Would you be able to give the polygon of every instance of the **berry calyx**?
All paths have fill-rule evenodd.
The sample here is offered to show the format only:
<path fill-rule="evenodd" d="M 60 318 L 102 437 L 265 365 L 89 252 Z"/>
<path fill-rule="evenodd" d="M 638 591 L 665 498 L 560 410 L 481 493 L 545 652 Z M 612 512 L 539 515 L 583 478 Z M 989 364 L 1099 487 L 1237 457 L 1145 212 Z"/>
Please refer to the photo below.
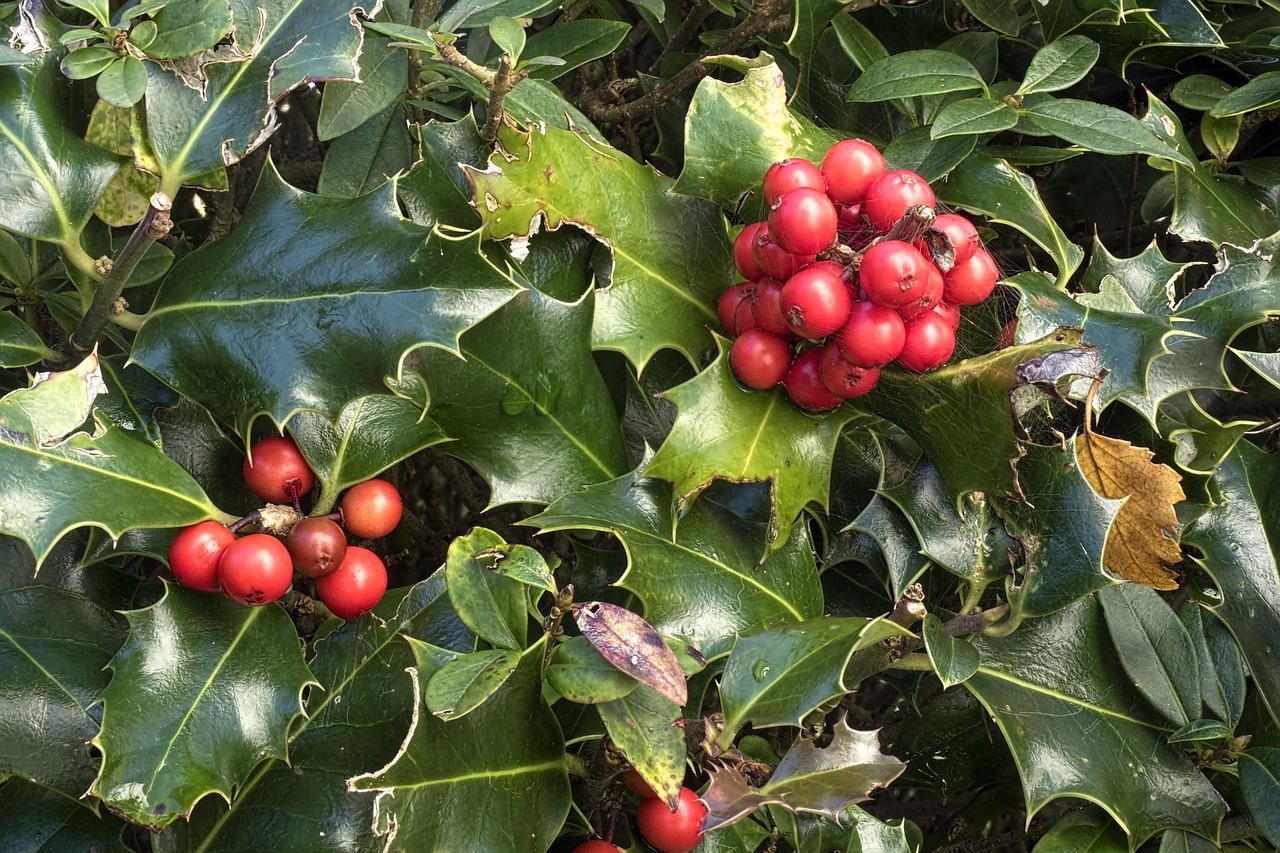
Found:
<path fill-rule="evenodd" d="M 768 221 L 769 233 L 774 241 L 787 252 L 798 255 L 815 255 L 830 246 L 836 239 L 838 218 L 834 205 L 824 192 L 808 187 L 799 187 L 779 197 L 771 206 Z"/>
<path fill-rule="evenodd" d="M 279 599 L 290 587 L 293 573 L 291 556 L 283 543 L 268 534 L 255 533 L 238 539 L 224 550 L 217 566 L 219 584 L 228 597 L 247 605 L 262 605 Z"/>
<path fill-rule="evenodd" d="M 189 588 L 209 592 L 218 591 L 217 566 L 222 554 L 229 545 L 236 541 L 235 535 L 225 526 L 213 521 L 203 521 L 185 528 L 177 534 L 170 546 L 168 553 L 170 568 L 178 583 Z"/>
<path fill-rule="evenodd" d="M 676 812 L 670 811 L 664 801 L 658 798 L 646 799 L 638 806 L 636 814 L 636 828 L 647 843 L 663 853 L 686 853 L 696 847 L 701 837 L 707 814 L 706 807 L 692 790 L 682 787 Z"/>
<path fill-rule="evenodd" d="M 748 330 L 735 340 L 730 351 L 730 364 L 734 373 L 742 383 L 751 388 L 762 390 L 773 387 L 783 380 L 791 364 L 792 359 L 790 346 L 785 338 L 767 332 L 759 327 Z"/>
<path fill-rule="evenodd" d="M 855 205 L 863 201 L 871 184 L 886 171 L 886 164 L 883 156 L 873 145 L 860 139 L 850 139 L 837 142 L 829 149 L 822 162 L 821 171 L 826 180 L 826 190 L 829 197 L 839 205 Z"/>
<path fill-rule="evenodd" d="M 286 545 L 296 571 L 309 578 L 319 578 L 336 571 L 344 559 L 347 548 L 346 535 L 340 526 L 330 519 L 322 517 L 308 517 L 297 522 L 289 533 Z"/>
<path fill-rule="evenodd" d="M 334 615 L 343 619 L 355 619 L 367 613 L 377 605 L 386 591 L 388 580 L 385 564 L 375 553 L 359 546 L 348 546 L 344 560 L 337 571 L 315 580 L 317 595 Z"/>
<path fill-rule="evenodd" d="M 254 443 L 250 449 L 250 453 L 243 463 L 242 473 L 250 490 L 261 499 L 270 503 L 291 504 L 294 495 L 303 495 L 310 491 L 315 481 L 314 474 L 293 439 L 281 436 L 271 436 Z"/>
<path fill-rule="evenodd" d="M 345 530 L 354 536 L 371 539 L 385 536 L 394 530 L 402 517 L 403 505 L 399 492 L 391 483 L 380 479 L 371 479 L 350 488 L 344 495 L 340 503 L 340 509 Z"/>

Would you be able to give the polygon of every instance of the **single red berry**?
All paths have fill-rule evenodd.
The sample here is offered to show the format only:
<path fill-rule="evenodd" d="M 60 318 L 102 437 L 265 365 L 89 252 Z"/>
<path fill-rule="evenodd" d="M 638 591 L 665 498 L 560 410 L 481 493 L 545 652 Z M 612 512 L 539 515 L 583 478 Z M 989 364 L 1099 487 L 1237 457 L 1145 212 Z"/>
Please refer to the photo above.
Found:
<path fill-rule="evenodd" d="M 955 265 L 943 278 L 944 284 L 944 298 L 949 302 L 959 305 L 973 305 L 981 303 L 993 292 L 999 276 L 999 271 L 991 255 L 984 249 L 978 249 L 967 262 Z"/>
<path fill-rule="evenodd" d="M 751 282 L 739 282 L 726 289 L 719 298 L 717 305 L 717 313 L 721 326 L 732 338 L 757 324 L 751 312 L 751 305 L 755 290 L 755 284 Z"/>
<path fill-rule="evenodd" d="M 296 571 L 307 577 L 318 578 L 336 571 L 342 563 L 347 547 L 346 535 L 340 526 L 330 519 L 322 517 L 308 517 L 297 522 L 289 533 L 286 544 Z"/>
<path fill-rule="evenodd" d="M 770 277 L 766 277 L 758 282 L 752 302 L 751 310 L 757 326 L 762 329 L 773 334 L 785 336 L 791 334 L 791 328 L 783 311 L 781 300 L 782 283 Z"/>
<path fill-rule="evenodd" d="M 766 204 L 771 205 L 780 197 L 791 190 L 803 187 L 810 188 L 825 192 L 826 188 L 823 173 L 815 164 L 805 158 L 789 158 L 774 163 L 766 170 L 763 180 L 763 190 Z"/>
<path fill-rule="evenodd" d="M 842 399 L 830 391 L 821 381 L 820 366 L 822 351 L 818 348 L 811 348 L 799 354 L 793 362 L 784 380 L 784 387 L 789 397 L 801 408 L 813 412 L 827 411 L 837 407 Z"/>
<path fill-rule="evenodd" d="M 854 205 L 863 201 L 871 184 L 886 171 L 886 164 L 883 156 L 873 145 L 860 139 L 849 139 L 836 142 L 823 158 L 821 169 L 827 185 L 827 195 L 839 205 Z"/>
<path fill-rule="evenodd" d="M 961 312 L 959 307 L 948 302 L 943 301 L 934 306 L 933 311 L 944 319 L 953 332 L 957 331 L 960 325 L 961 319 Z"/>
<path fill-rule="evenodd" d="M 236 540 L 235 534 L 223 525 L 213 521 L 203 521 L 185 528 L 177 534 L 170 546 L 168 553 L 170 568 L 178 583 L 189 588 L 209 592 L 218 591 L 217 565 L 224 550 Z"/>
<path fill-rule="evenodd" d="M 261 499 L 270 503 L 287 504 L 291 502 L 290 489 L 294 489 L 299 496 L 310 491 L 315 481 L 314 474 L 292 438 L 273 436 L 258 441 L 251 446 L 249 455 L 244 461 L 242 470 L 244 478 L 251 491 Z"/>
<path fill-rule="evenodd" d="M 679 804 L 675 812 L 670 811 L 662 799 L 654 798 L 643 800 L 636 811 L 636 828 L 647 843 L 663 853 L 686 853 L 696 847 L 701 837 L 707 814 L 706 806 L 698 799 L 695 792 L 687 788 L 681 788 Z"/>
<path fill-rule="evenodd" d="M 932 262 L 928 260 L 911 244 L 895 240 L 885 240 L 871 246 L 864 254 L 859 271 L 860 290 L 869 298 L 883 305 L 896 309 L 916 302 L 926 295 Z"/>
<path fill-rule="evenodd" d="M 364 615 L 378 604 L 386 590 L 388 581 L 385 565 L 375 553 L 359 546 L 349 546 L 342 564 L 337 571 L 315 580 L 317 595 L 333 614 L 342 619 L 354 619 Z"/>
<path fill-rule="evenodd" d="M 768 221 L 769 232 L 773 240 L 786 251 L 800 255 L 815 255 L 827 248 L 835 241 L 837 234 L 837 214 L 833 204 L 823 191 L 807 187 L 799 187 L 779 197 L 771 206 Z"/>
<path fill-rule="evenodd" d="M 573 853 L 625 853 L 620 848 L 606 841 L 596 839 L 587 841 L 574 848 Z"/>
<path fill-rule="evenodd" d="M 846 360 L 836 344 L 829 344 L 823 347 L 819 368 L 821 380 L 828 390 L 846 400 L 862 396 L 872 390 L 877 382 L 880 374 L 879 368 L 863 368 Z"/>
<path fill-rule="evenodd" d="M 904 321 L 897 311 L 872 301 L 864 299 L 854 304 L 851 309 L 849 318 L 836 335 L 836 342 L 845 358 L 854 364 L 864 367 L 879 367 L 889 363 L 898 357 L 905 341 Z"/>
<path fill-rule="evenodd" d="M 791 349 L 786 339 L 757 327 L 749 330 L 735 340 L 730 352 L 730 363 L 734 373 L 742 383 L 751 388 L 762 390 L 773 387 L 783 380 L 792 362 Z"/>
<path fill-rule="evenodd" d="M 657 792 L 648 784 L 637 770 L 633 768 L 624 773 L 622 779 L 625 787 L 642 798 L 652 798 L 658 796 Z"/>
<path fill-rule="evenodd" d="M 763 221 L 746 225 L 739 233 L 735 239 L 732 251 L 733 261 L 739 273 L 746 279 L 750 281 L 756 281 L 765 274 L 753 256 L 752 245 L 758 231 L 764 226 Z"/>
<path fill-rule="evenodd" d="M 930 371 L 946 363 L 954 352 L 955 342 L 955 334 L 943 317 L 931 311 L 908 320 L 905 324 L 905 340 L 902 352 L 897 359 L 897 363 L 906 369 L 918 372 Z"/>
<path fill-rule="evenodd" d="M 819 339 L 831 334 L 841 327 L 847 319 L 851 305 L 849 291 L 840 277 L 827 270 L 813 266 L 800 271 L 791 277 L 783 287 L 781 293 L 781 307 L 793 332 L 800 338 Z"/>
<path fill-rule="evenodd" d="M 846 270 L 846 266 L 838 261 L 830 260 L 817 260 L 804 269 L 816 269 L 828 272 L 838 277 L 842 277 Z"/>
<path fill-rule="evenodd" d="M 935 220 L 933 228 L 942 231 L 948 238 L 955 250 L 954 264 L 958 265 L 968 261 L 981 246 L 981 239 L 974 224 L 965 217 L 960 215 L 947 213 L 938 215 Z"/>
<path fill-rule="evenodd" d="M 353 486 L 343 495 L 339 506 L 344 528 L 354 536 L 371 539 L 385 536 L 394 530 L 402 517 L 403 505 L 399 492 L 391 483 L 380 479 L 372 479 Z"/>
<path fill-rule="evenodd" d="M 293 574 L 292 561 L 286 546 L 273 536 L 257 533 L 240 538 L 227 547 L 218 562 L 217 571 L 220 586 L 228 597 L 247 605 L 262 605 L 279 599 L 290 587 Z"/>
<path fill-rule="evenodd" d="M 753 258 L 766 276 L 781 280 L 786 279 L 813 261 L 816 253 L 805 255 L 796 255 L 782 248 L 770 236 L 767 225 L 758 229 L 752 244 Z"/>
<path fill-rule="evenodd" d="M 926 261 L 925 274 L 925 284 L 922 294 L 914 301 L 897 309 L 904 319 L 908 319 L 926 311 L 930 311 L 941 301 L 944 290 L 943 276 L 931 261 Z"/>
<path fill-rule="evenodd" d="M 936 205 L 936 198 L 929 184 L 918 175 L 907 170 L 893 170 L 886 173 L 875 180 L 868 189 L 862 205 L 862 213 L 866 215 L 877 232 L 886 233 L 900 220 L 907 209 L 920 203 L 932 207 Z"/>

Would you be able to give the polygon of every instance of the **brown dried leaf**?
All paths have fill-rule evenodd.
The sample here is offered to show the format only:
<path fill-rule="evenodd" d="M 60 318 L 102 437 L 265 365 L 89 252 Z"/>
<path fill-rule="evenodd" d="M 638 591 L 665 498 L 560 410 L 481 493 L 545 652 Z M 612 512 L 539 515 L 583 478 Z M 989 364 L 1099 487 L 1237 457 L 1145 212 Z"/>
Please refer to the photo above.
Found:
<path fill-rule="evenodd" d="M 1087 430 L 1076 443 L 1077 458 L 1081 471 L 1096 492 L 1109 499 L 1128 499 L 1115 517 L 1106 542 L 1103 559 L 1106 568 L 1125 579 L 1160 590 L 1177 588 L 1177 575 L 1165 566 L 1181 561 L 1175 505 L 1186 498 L 1180 484 L 1181 476 L 1169 466 L 1152 462 L 1154 453 L 1147 449 Z"/>
<path fill-rule="evenodd" d="M 686 680 L 678 658 L 662 637 L 646 620 L 622 607 L 604 602 L 587 602 L 573 605 L 574 618 L 583 635 L 613 666 L 651 688 L 680 707 L 688 701 Z"/>

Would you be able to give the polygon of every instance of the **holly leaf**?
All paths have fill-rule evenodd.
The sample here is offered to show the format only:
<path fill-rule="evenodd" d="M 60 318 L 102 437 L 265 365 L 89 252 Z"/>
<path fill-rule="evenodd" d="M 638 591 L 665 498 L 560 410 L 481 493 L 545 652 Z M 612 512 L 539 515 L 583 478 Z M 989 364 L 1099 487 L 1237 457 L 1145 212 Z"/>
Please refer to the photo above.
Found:
<path fill-rule="evenodd" d="M 520 582 L 493 571 L 485 552 L 506 543 L 499 535 L 485 528 L 475 527 L 465 536 L 455 538 L 449 546 L 446 564 L 446 573 L 450 599 L 459 617 L 470 629 L 487 642 L 500 648 L 521 650 L 525 646 L 528 619 L 525 587 Z"/>
<path fill-rule="evenodd" d="M 447 434 L 458 437 L 447 450 L 472 466 L 490 485 L 490 506 L 519 502 L 549 503 L 564 493 L 619 476 L 627 467 L 621 432 L 607 388 L 591 355 L 591 327 L 596 294 L 591 290 L 574 303 L 561 302 L 536 290 L 525 290 L 461 337 L 462 360 L 441 350 L 422 350 L 410 358 L 412 367 L 426 377 L 431 394 L 431 414 Z"/>
<path fill-rule="evenodd" d="M 1197 261 L 1177 262 L 1167 260 L 1155 239 L 1140 253 L 1130 258 L 1118 258 L 1111 254 L 1104 244 L 1095 236 L 1090 263 L 1083 275 L 1082 284 L 1086 291 L 1077 296 L 1077 300 L 1084 305 L 1128 313 L 1137 313 L 1168 316 L 1174 308 L 1174 285 L 1187 271 L 1203 264 Z M 1121 292 L 1127 299 L 1117 298 Z M 1113 292 L 1117 297 L 1107 296 Z"/>
<path fill-rule="evenodd" d="M 596 705 L 609 737 L 656 793 L 672 808 L 678 806 L 684 774 L 686 755 L 685 733 L 681 720 L 681 706 L 644 684 L 640 684 L 625 696 Z"/>
<path fill-rule="evenodd" d="M 415 695 L 403 671 L 415 661 L 401 634 L 436 644 L 454 653 L 471 651 L 475 638 L 456 618 L 445 591 L 444 574 L 441 570 L 410 588 L 389 592 L 373 612 L 376 618 L 342 622 L 315 642 L 311 668 L 321 687 L 308 692 L 306 716 L 294 723 L 288 763 L 276 757 L 263 761 L 242 785 L 229 805 L 210 797 L 198 804 L 190 820 L 174 822 L 155 838 L 157 852 L 192 853 L 201 849 L 304 849 L 318 853 L 346 853 L 352 849 L 375 849 L 380 846 L 373 834 L 374 794 L 347 790 L 346 778 L 389 762 L 395 756 L 414 717 Z M 262 814 L 309 813 L 316 819 L 304 821 L 262 821 Z"/>
<path fill-rule="evenodd" d="M 930 661 L 945 689 L 966 681 L 977 669 L 980 663 L 979 655 L 972 645 L 962 637 L 952 637 L 936 614 L 928 613 L 922 625 L 922 634 Z"/>
<path fill-rule="evenodd" d="M 584 704 L 597 704 L 623 698 L 637 687 L 638 681 L 613 665 L 583 636 L 569 637 L 557 646 L 544 673 L 547 682 L 558 694 L 571 701 Z"/>
<path fill-rule="evenodd" d="M 521 849 L 541 853 L 554 841 L 568 811 L 571 797 L 564 757 L 564 742 L 554 716 L 541 696 L 539 672 L 544 653 L 543 641 L 524 652 L 514 673 L 490 699 L 462 719 L 446 722 L 422 712 L 421 681 L 430 679 L 453 654 L 429 644 L 409 638 L 417 665 L 408 669 L 414 687 L 414 717 L 400 751 L 383 769 L 349 778 L 349 790 L 376 792 L 375 833 L 388 842 L 413 850 L 506 849 L 518 838 Z M 465 801 L 467 809 L 450 806 Z"/>
<path fill-rule="evenodd" d="M 6 815 L 4 823 L 0 828 L 0 849 L 12 850 L 33 849 L 30 845 L 37 844 L 45 850 L 83 850 L 98 853 L 129 853 L 133 848 L 125 844 L 123 836 L 129 825 L 112 815 L 97 816 L 86 804 L 76 801 L 75 796 L 66 796 L 44 787 L 19 779 L 12 779 L 0 786 L 0 807 Z"/>
<path fill-rule="evenodd" d="M 306 685 L 316 683 L 303 660 L 292 621 L 278 604 L 247 608 L 227 599 L 166 584 L 166 595 L 151 607 L 125 612 L 131 636 L 109 664 L 113 678 L 102 694 L 102 729 L 91 743 L 102 752 L 102 765 L 90 791 L 131 821 L 159 829 L 186 815 L 206 794 L 218 793 L 226 800 L 263 758 L 284 758 L 289 725 L 303 711 L 301 694 Z M 157 667 L 164 668 L 165 678 L 155 678 Z"/>
<path fill-rule="evenodd" d="M 614 262 L 609 286 L 598 290 L 592 335 L 594 347 L 621 352 L 640 369 L 662 348 L 674 348 L 695 364 L 708 342 L 706 326 L 716 323 L 715 301 L 732 282 L 730 247 L 719 210 L 705 201 L 673 193 L 670 179 L 581 132 L 540 125 L 526 132 L 504 127 L 498 134 L 503 153 L 492 158 L 486 171 L 463 167 L 475 188 L 474 199 L 484 221 L 484 235 L 497 239 L 528 236 L 540 215 L 552 231 L 566 222 L 582 227 L 611 249 Z"/>
<path fill-rule="evenodd" d="M 400 218 L 392 184 L 358 199 L 334 199 L 308 194 L 287 185 L 272 166 L 265 171 L 240 223 L 230 236 L 199 248 L 174 265 L 136 339 L 131 357 L 170 385 L 235 425 L 246 438 L 255 417 L 265 414 L 281 427 L 298 411 L 312 410 L 334 421 L 352 399 L 386 391 L 384 376 L 399 377 L 406 353 L 423 345 L 457 352 L 460 333 L 505 303 L 518 290 L 512 278 L 489 263 L 472 238 L 456 242 Z"/>
<path fill-rule="evenodd" d="M 1125 832 L 1101 809 L 1087 806 L 1082 810 L 1069 813 L 1052 826 L 1035 846 L 1039 853 L 1127 853 L 1129 846 Z"/>
<path fill-rule="evenodd" d="M 1102 806 L 1128 834 L 1130 851 L 1165 829 L 1182 829 L 1215 839 L 1226 805 L 1208 781 L 1181 752 L 1165 743 L 1165 732 L 1140 695 L 1133 691 L 1107 643 L 1099 605 L 1086 597 L 1053 615 L 1026 622 L 1008 638 L 973 638 L 983 659 L 979 669 L 965 684 L 993 716 L 1013 754 L 1021 775 L 1029 817 L 1058 797 L 1084 797 Z"/>
<path fill-rule="evenodd" d="M 7 368 L 21 367 L 37 363 L 43 359 L 56 356 L 52 350 L 45 345 L 38 333 L 14 313 L 7 311 L 0 311 L 0 367 Z"/>
<path fill-rule="evenodd" d="M 1239 767 L 1241 787 L 1247 804 L 1264 835 L 1273 844 L 1280 844 L 1280 807 L 1276 804 L 1280 796 L 1280 748 L 1256 748 L 1242 754 Z"/>
<path fill-rule="evenodd" d="M 525 522 L 546 532 L 569 529 L 596 530 L 616 534 L 626 551 L 629 567 L 617 584 L 635 593 L 644 603 L 644 616 L 661 634 L 686 640 L 710 659 L 727 651 L 738 634 L 749 634 L 783 621 L 800 621 L 821 616 L 822 600 L 814 557 L 806 525 L 798 525 L 783 547 L 759 563 L 758 541 L 743 529 L 743 521 L 709 500 L 694 503 L 676 529 L 669 484 L 641 475 L 645 462 L 638 469 L 620 478 L 565 495 Z"/>
<path fill-rule="evenodd" d="M 841 429 L 854 415 L 847 406 L 825 415 L 815 416 L 803 412 L 791 403 L 780 389 L 765 393 L 745 389 L 734 380 L 727 352 L 727 341 L 716 335 L 719 354 L 715 362 L 692 379 L 663 393 L 679 409 L 673 428 L 644 471 L 644 475 L 672 481 L 676 494 L 676 512 L 679 517 L 698 494 L 716 479 L 770 484 L 771 516 L 768 537 L 770 550 L 781 547 L 804 506 L 811 502 L 827 507 L 832 462 Z"/>
<path fill-rule="evenodd" d="M 1097 596 L 1121 664 L 1135 688 L 1173 725 L 1183 727 L 1200 719 L 1202 706 L 1200 662 L 1191 636 L 1170 607 L 1152 589 L 1136 584 L 1120 584 L 1100 590 Z"/>
<path fill-rule="evenodd" d="M 71 370 L 55 374 L 0 398 L 0 532 L 25 540 L 35 554 L 38 565 L 67 531 L 84 526 L 101 527 L 112 539 L 138 527 L 178 527 L 221 516 L 193 478 L 155 446 L 112 424 L 102 414 L 93 415 L 92 432 L 74 431 L 90 416 L 97 394 L 104 389 L 96 355 L 92 355 Z"/>
<path fill-rule="evenodd" d="M 50 53 L 23 66 L 0 65 L 0 169 L 6 177 L 0 195 L 0 227 L 32 238 L 79 247 L 79 237 L 103 192 L 125 159 L 84 141 L 69 123 L 71 90 L 62 80 L 56 55 Z"/>
<path fill-rule="evenodd" d="M 358 8 L 348 0 L 234 0 L 231 4 L 234 43 L 198 56 L 180 64 L 148 62 L 147 115 L 165 117 L 165 121 L 148 121 L 145 137 L 154 154 L 162 190 L 172 197 L 182 185 L 236 162 L 267 140 L 276 126 L 276 105 L 294 89 L 317 80 L 357 80 L 363 31 L 354 15 Z"/>
<path fill-rule="evenodd" d="M 424 700 L 431 713 L 446 721 L 456 720 L 476 709 L 498 691 L 514 671 L 521 655 L 519 651 L 504 649 L 488 649 L 461 655 L 446 663 L 431 677 L 424 694 Z"/>
<path fill-rule="evenodd" d="M 1181 476 L 1169 466 L 1153 462 L 1154 454 L 1145 448 L 1136 447 L 1126 441 L 1095 433 L 1086 424 L 1086 431 L 1075 440 L 1076 457 L 1082 473 L 1096 492 L 1110 500 L 1125 500 L 1112 523 L 1102 559 L 1107 569 L 1125 579 L 1161 590 L 1177 589 L 1176 575 L 1165 567 L 1180 562 L 1182 557 L 1177 537 L 1178 521 L 1174 506 L 1187 498 L 1180 485 Z"/>

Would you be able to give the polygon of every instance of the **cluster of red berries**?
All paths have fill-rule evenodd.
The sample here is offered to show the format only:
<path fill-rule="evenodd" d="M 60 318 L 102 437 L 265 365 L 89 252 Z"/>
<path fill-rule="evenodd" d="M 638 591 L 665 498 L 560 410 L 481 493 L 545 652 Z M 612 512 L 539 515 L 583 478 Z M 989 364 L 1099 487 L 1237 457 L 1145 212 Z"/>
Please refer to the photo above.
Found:
<path fill-rule="evenodd" d="M 636 829 L 649 846 L 663 853 L 686 853 L 697 846 L 702 836 L 708 810 L 694 791 L 686 787 L 681 788 L 677 810 L 673 813 L 666 804 L 635 770 L 629 770 L 622 777 L 626 788 L 642 798 L 636 812 Z M 573 853 L 622 853 L 621 849 L 607 841 L 591 840 L 576 847 Z"/>
<path fill-rule="evenodd" d="M 278 599 L 291 587 L 295 573 L 315 581 L 316 595 L 336 617 L 352 620 L 370 611 L 380 601 L 387 588 L 387 571 L 381 558 L 368 549 L 347 543 L 347 534 L 370 539 L 387 535 L 399 524 L 403 502 L 395 486 L 383 480 L 372 479 L 351 487 L 343 496 L 337 514 L 299 518 L 286 509 L 285 515 L 293 522 L 284 541 L 263 531 L 238 537 L 231 528 L 214 521 L 204 521 L 181 530 L 169 548 L 169 565 L 178 583 L 196 590 L 218 592 L 247 605 L 262 605 Z M 299 505 L 299 499 L 311 490 L 316 478 L 295 443 L 287 437 L 270 437 L 254 443 L 243 466 L 244 479 L 253 493 L 270 504 Z M 246 518 L 260 520 L 267 509 Z"/>
<path fill-rule="evenodd" d="M 761 391 L 781 383 L 792 400 L 807 411 L 825 411 L 869 392 L 878 381 L 880 368 L 893 362 L 911 371 L 924 372 L 944 365 L 953 353 L 961 306 L 979 304 L 993 292 L 999 269 L 969 219 L 955 214 L 934 215 L 935 193 L 924 179 L 908 170 L 888 170 L 880 151 L 861 139 L 848 139 L 831 146 L 820 166 L 799 157 L 776 162 L 764 173 L 763 194 L 770 207 L 767 220 L 746 225 L 732 247 L 735 266 L 744 279 L 723 292 L 718 304 L 719 321 L 734 340 L 729 361 L 740 382 Z"/>

